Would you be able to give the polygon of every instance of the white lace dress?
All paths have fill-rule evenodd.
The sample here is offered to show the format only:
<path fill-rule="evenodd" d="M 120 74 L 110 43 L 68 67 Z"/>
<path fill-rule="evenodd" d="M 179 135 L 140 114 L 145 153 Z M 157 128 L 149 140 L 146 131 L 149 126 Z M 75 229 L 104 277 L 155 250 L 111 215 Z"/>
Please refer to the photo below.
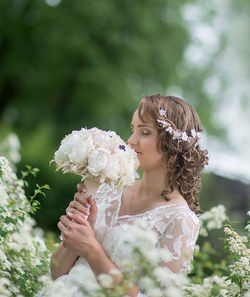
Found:
<path fill-rule="evenodd" d="M 98 213 L 95 228 L 95 237 L 102 246 L 106 253 L 115 264 L 122 270 L 122 263 L 128 256 L 127 250 L 122 243 L 129 227 L 138 218 L 143 218 L 148 224 L 150 229 L 156 231 L 159 236 L 158 239 L 157 247 L 166 248 L 173 255 L 173 260 L 167 264 L 166 269 L 171 272 L 178 270 L 182 270 L 185 274 L 188 270 L 199 231 L 199 221 L 195 213 L 190 210 L 188 206 L 173 204 L 159 206 L 153 209 L 140 214 L 119 216 L 119 212 L 121 203 L 122 192 L 115 189 L 106 184 L 102 184 L 98 189 L 95 195 L 98 208 Z M 85 296 L 80 287 L 89 284 L 95 278 L 92 272 L 93 279 L 83 279 L 84 271 L 91 270 L 84 258 L 80 257 L 76 262 L 68 274 L 62 276 L 56 280 L 64 283 L 64 285 L 70 289 L 73 297 L 81 297 Z M 138 297 L 146 296 L 139 292 Z"/>

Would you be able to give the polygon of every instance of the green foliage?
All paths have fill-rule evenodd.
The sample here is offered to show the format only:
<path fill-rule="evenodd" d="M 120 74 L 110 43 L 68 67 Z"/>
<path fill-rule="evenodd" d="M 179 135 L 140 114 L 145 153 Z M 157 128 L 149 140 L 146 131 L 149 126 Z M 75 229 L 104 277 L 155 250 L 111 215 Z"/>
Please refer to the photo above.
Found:
<path fill-rule="evenodd" d="M 9 280 L 10 285 L 8 289 L 13 297 L 21 295 L 27 297 L 32 296 L 44 285 L 40 279 L 43 275 L 48 275 L 49 267 L 49 261 L 51 248 L 54 244 L 51 239 L 45 241 L 42 235 L 33 228 L 35 224 L 34 220 L 29 216 L 38 210 L 39 202 L 34 198 L 39 194 L 44 195 L 43 189 L 49 189 L 49 185 L 39 186 L 35 191 L 34 195 L 29 199 L 25 196 L 24 187 L 24 179 L 30 174 L 35 176 L 39 170 L 30 166 L 26 166 L 27 170 L 22 172 L 22 179 L 18 179 L 13 172 L 6 158 L 0 157 L 0 166 L 2 173 L 0 177 L 0 190 L 1 194 L 0 213 L 0 267 L 0 279 Z M 46 246 L 45 242 L 49 243 Z"/>
<path fill-rule="evenodd" d="M 230 274 L 229 273 L 227 263 L 225 259 L 225 254 L 220 251 L 219 251 L 212 247 L 211 243 L 205 239 L 204 243 L 200 242 L 200 249 L 199 251 L 194 253 L 193 267 L 191 272 L 189 276 L 192 280 L 192 282 L 202 284 L 203 280 L 207 277 L 209 277 L 213 275 L 217 275 L 221 277 L 221 276 Z"/>
<path fill-rule="evenodd" d="M 187 4 L 192 4 L 194 0 L 172 1 L 168 0 L 140 1 L 124 0 L 120 1 L 112 0 L 103 2 L 97 1 L 63 1 L 56 7 L 48 6 L 44 0 L 28 1 L 14 1 L 2 0 L 0 4 L 0 65 L 1 69 L 0 92 L 0 112 L 2 119 L 0 123 L 4 130 L 15 130 L 19 136 L 22 144 L 22 160 L 19 169 L 27 163 L 40 168 L 39 185 L 50 183 L 53 187 L 46 201 L 42 201 L 43 213 L 39 212 L 36 217 L 41 225 L 49 229 L 55 228 L 57 219 L 73 196 L 77 179 L 72 177 L 57 177 L 49 167 L 49 162 L 64 135 L 84 126 L 116 130 L 125 140 L 129 135 L 129 122 L 141 96 L 145 94 L 164 92 L 168 87 L 177 85 L 184 90 L 184 96 L 198 108 L 207 129 L 212 133 L 217 133 L 209 119 L 213 112 L 213 107 L 202 87 L 201 79 L 210 74 L 196 70 L 185 62 L 184 53 L 190 42 L 188 27 L 182 16 L 183 7 Z M 213 14 L 208 8 L 206 11 L 207 19 L 211 20 Z"/>

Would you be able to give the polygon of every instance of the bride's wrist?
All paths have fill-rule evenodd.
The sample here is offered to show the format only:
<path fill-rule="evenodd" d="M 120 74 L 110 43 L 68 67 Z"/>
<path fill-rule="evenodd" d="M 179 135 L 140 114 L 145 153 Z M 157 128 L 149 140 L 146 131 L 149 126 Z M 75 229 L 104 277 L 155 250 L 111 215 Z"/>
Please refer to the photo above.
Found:
<path fill-rule="evenodd" d="M 91 247 L 90 251 L 89 252 L 85 257 L 85 259 L 89 264 L 94 263 L 99 260 L 101 256 L 105 253 L 101 245 L 96 241 L 95 242 Z"/>

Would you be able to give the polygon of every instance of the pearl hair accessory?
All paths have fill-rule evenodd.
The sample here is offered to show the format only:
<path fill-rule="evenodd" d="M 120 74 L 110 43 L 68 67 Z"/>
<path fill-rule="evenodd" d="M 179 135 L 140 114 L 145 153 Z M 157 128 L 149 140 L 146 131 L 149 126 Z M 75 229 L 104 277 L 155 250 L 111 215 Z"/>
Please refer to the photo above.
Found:
<path fill-rule="evenodd" d="M 174 124 L 169 120 L 167 119 L 166 115 L 166 111 L 162 109 L 160 109 L 159 114 L 166 120 L 161 120 L 157 119 L 157 121 L 160 127 L 164 128 L 166 132 L 172 135 L 173 139 L 175 139 L 183 141 L 191 142 L 192 138 L 197 139 L 197 144 L 201 137 L 202 137 L 203 134 L 204 133 L 195 131 L 195 129 L 191 129 L 191 136 L 188 136 L 187 133 L 176 128 Z"/>

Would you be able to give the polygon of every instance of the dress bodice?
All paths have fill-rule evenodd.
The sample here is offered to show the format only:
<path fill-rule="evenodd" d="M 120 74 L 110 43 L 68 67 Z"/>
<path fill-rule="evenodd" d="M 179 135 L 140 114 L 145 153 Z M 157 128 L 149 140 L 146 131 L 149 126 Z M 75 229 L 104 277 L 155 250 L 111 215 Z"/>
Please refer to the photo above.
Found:
<path fill-rule="evenodd" d="M 188 206 L 175 204 L 166 204 L 136 215 L 125 215 L 119 216 L 122 196 L 122 191 L 114 188 L 107 184 L 102 184 L 98 189 L 95 195 L 98 211 L 96 222 L 94 230 L 96 239 L 102 246 L 106 253 L 119 269 L 123 271 L 122 263 L 128 256 L 128 251 L 124 247 L 123 243 L 127 236 L 129 227 L 134 223 L 137 218 L 142 218 L 148 225 L 149 229 L 155 231 L 158 236 L 157 247 L 168 249 L 172 256 L 171 262 L 166 263 L 165 268 L 170 272 L 181 271 L 188 272 L 190 261 L 191 261 L 196 240 L 199 232 L 199 221 L 194 212 L 190 210 Z M 79 290 L 80 285 L 87 285 L 86 280 L 86 270 L 89 270 L 89 277 L 95 278 L 86 261 L 80 257 L 72 268 L 68 275 L 61 276 L 58 280 L 63 281 L 65 285 L 71 289 L 73 293 L 72 296 L 76 297 L 85 296 Z M 85 271 L 85 280 L 81 271 Z M 139 293 L 138 296 L 145 296 Z"/>

